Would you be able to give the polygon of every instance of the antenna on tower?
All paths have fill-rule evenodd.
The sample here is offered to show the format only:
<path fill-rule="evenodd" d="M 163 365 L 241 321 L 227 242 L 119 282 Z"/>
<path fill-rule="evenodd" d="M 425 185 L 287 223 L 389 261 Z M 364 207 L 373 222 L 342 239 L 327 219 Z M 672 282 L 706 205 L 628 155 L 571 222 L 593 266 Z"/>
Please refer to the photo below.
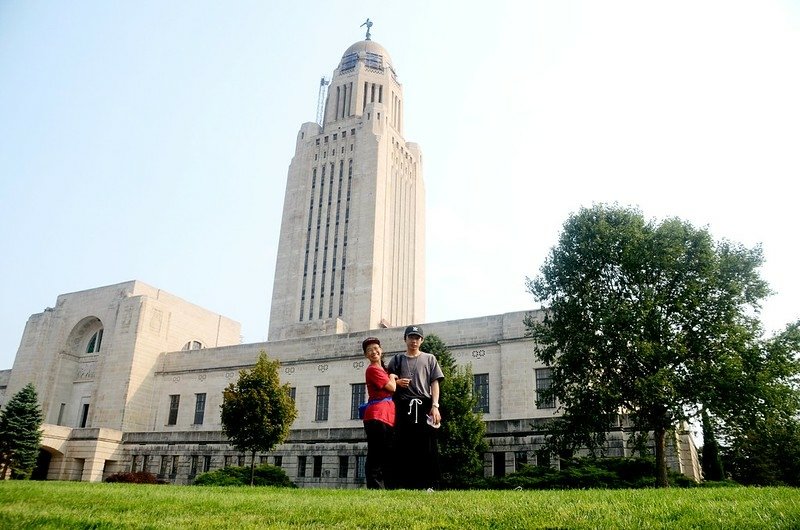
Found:
<path fill-rule="evenodd" d="M 318 98 L 317 113 L 316 120 L 319 125 L 322 126 L 323 122 L 324 105 L 327 88 L 329 81 L 323 76 L 320 80 L 320 84 Z"/>

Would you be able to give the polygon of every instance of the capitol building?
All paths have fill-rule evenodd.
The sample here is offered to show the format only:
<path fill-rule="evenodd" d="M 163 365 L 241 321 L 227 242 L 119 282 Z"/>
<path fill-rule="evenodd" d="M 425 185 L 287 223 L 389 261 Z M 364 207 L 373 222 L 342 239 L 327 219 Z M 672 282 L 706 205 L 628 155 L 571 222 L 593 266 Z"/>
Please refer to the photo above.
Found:
<path fill-rule="evenodd" d="M 237 379 L 239 370 L 253 367 L 261 350 L 281 362 L 280 379 L 290 387 L 299 412 L 287 440 L 272 451 L 256 455 L 256 460 L 282 467 L 293 482 L 302 487 L 356 488 L 365 486 L 366 439 L 357 407 L 366 400 L 361 342 L 367 336 L 379 337 L 387 357 L 404 351 L 403 328 L 416 323 L 445 342 L 459 365 L 471 364 L 479 410 L 486 424 L 487 452 L 483 455 L 486 476 L 502 476 L 525 464 L 558 467 L 558 460 L 545 452 L 543 423 L 557 412 L 557 402 L 537 402 L 537 391 L 549 386 L 550 369 L 536 360 L 523 321 L 527 314 L 541 319 L 541 311 L 517 312 L 441 322 L 425 322 L 425 195 L 422 148 L 404 138 L 404 91 L 389 52 L 368 36 L 345 50 L 334 70 L 318 121 L 301 124 L 287 178 L 267 342 L 240 345 L 240 324 L 160 289 L 135 280 L 56 296 L 55 305 L 29 317 L 11 370 L 0 371 L 0 407 L 29 382 L 35 386 L 45 418 L 42 445 L 34 479 L 101 481 L 114 472 L 146 470 L 173 484 L 189 484 L 201 472 L 250 462 L 223 436 L 220 416 L 223 388 Z M 668 441 L 670 469 L 700 480 L 696 447 L 688 431 L 677 430 Z M 623 421 L 608 432 L 608 455 L 630 456 L 627 425 Z"/>

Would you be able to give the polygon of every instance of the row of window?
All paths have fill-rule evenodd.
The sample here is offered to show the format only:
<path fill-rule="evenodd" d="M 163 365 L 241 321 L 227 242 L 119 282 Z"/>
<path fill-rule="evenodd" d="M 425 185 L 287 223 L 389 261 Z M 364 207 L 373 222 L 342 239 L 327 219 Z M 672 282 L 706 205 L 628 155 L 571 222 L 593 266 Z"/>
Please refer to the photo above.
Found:
<path fill-rule="evenodd" d="M 473 375 L 473 386 L 476 398 L 474 411 L 486 414 L 490 413 L 489 386 L 489 373 L 482 373 Z M 536 404 L 538 409 L 556 408 L 554 399 L 544 400 L 538 398 L 540 392 L 549 388 L 551 383 L 552 373 L 552 368 L 536 369 L 536 387 L 537 399 Z M 329 417 L 330 385 L 315 386 L 316 393 L 315 406 L 315 421 L 327 421 Z M 350 420 L 359 420 L 358 410 L 359 406 L 367 401 L 366 383 L 352 383 L 351 388 L 351 397 Z M 206 393 L 195 393 L 194 425 L 203 425 L 206 401 Z M 169 409 L 167 425 L 176 425 L 180 404 L 180 394 L 169 395 Z M 296 394 L 296 387 L 291 387 L 290 396 L 294 401 Z"/>
<path fill-rule="evenodd" d="M 366 67 L 382 71 L 383 69 L 383 55 L 372 52 L 365 52 L 365 58 L 364 62 Z M 343 56 L 341 61 L 340 68 L 341 73 L 354 69 L 357 65 L 358 59 L 358 52 L 352 52 Z M 369 38 L 369 33 L 366 37 Z"/>
<path fill-rule="evenodd" d="M 87 426 L 90 403 L 82 402 L 80 406 L 80 415 L 77 424 L 79 428 L 84 428 Z M 64 419 L 67 404 L 63 401 L 60 406 L 56 424 L 60 426 L 64 425 L 65 417 Z"/>
<path fill-rule="evenodd" d="M 296 478 L 321 478 L 323 474 L 323 457 L 319 455 L 297 455 Z M 161 455 L 158 471 L 159 477 L 175 479 L 177 475 L 180 455 Z M 198 474 L 212 470 L 212 455 L 189 455 L 189 477 L 193 478 Z M 492 466 L 492 474 L 497 477 L 505 476 L 506 472 L 507 458 L 507 452 L 492 452 L 491 456 Z M 351 467 L 352 457 L 348 455 L 338 455 L 337 477 L 341 479 L 348 478 Z M 140 470 L 150 470 L 150 455 L 134 455 L 131 462 L 131 473 Z M 528 451 L 517 451 L 513 453 L 514 472 L 520 471 L 523 466 L 529 464 Z M 366 455 L 355 455 L 355 478 L 360 481 L 365 478 Z M 550 453 L 545 450 L 536 451 L 534 465 L 541 467 L 551 467 Z M 224 458 L 224 467 L 246 465 L 246 459 L 244 455 L 231 456 L 227 454 Z M 279 467 L 283 467 L 283 455 L 274 455 L 272 465 Z M 259 464 L 269 463 L 267 455 L 260 455 Z"/>
<path fill-rule="evenodd" d="M 473 386 L 476 398 L 474 411 L 486 414 L 490 413 L 489 386 L 489 373 L 482 373 L 473 375 Z M 538 399 L 539 393 L 549 388 L 551 383 L 552 373 L 552 368 L 536 369 L 536 390 L 537 396 L 536 405 L 538 409 L 556 408 L 554 399 Z M 328 417 L 330 398 L 330 386 L 316 386 L 315 415 L 315 421 L 327 421 Z M 351 388 L 351 400 L 350 419 L 358 419 L 358 409 L 360 405 L 367 401 L 366 383 L 352 383 Z M 294 399 L 296 389 L 292 387 L 292 398 Z"/>
<path fill-rule="evenodd" d="M 334 148 L 330 150 L 330 156 L 333 158 L 336 154 L 336 149 Z M 322 152 L 323 156 L 323 159 L 327 158 L 328 154 L 328 150 L 326 150 Z M 345 148 L 343 145 L 341 148 L 341 154 L 345 154 Z M 352 152 L 354 149 L 354 144 L 350 144 L 350 151 Z M 314 160 L 317 161 L 318 159 L 318 154 L 314 154 Z"/>
<path fill-rule="evenodd" d="M 327 180 L 326 175 L 327 164 L 322 164 L 319 182 L 317 178 L 317 168 L 312 169 L 312 190 L 309 206 L 307 223 L 303 277 L 301 290 L 299 321 L 303 321 L 306 316 L 306 294 L 309 290 L 307 320 L 313 320 L 316 313 L 321 320 L 326 316 L 331 319 L 334 314 L 334 300 L 338 291 L 338 309 L 337 316 L 342 316 L 345 286 L 345 276 L 347 253 L 347 240 L 350 212 L 353 172 L 353 160 L 349 159 L 345 189 L 344 161 L 340 159 L 338 170 L 338 186 L 336 185 L 335 164 L 329 164 L 330 171 Z M 327 201 L 324 200 L 326 179 L 328 183 Z M 318 264 L 322 265 L 320 279 L 317 279 Z M 332 256 L 329 262 L 328 250 L 332 245 Z M 337 256 L 341 239 L 341 257 Z M 336 188 L 335 209 L 334 213 L 334 188 Z M 326 281 L 326 276 L 330 274 L 329 287 Z M 327 309 L 325 305 L 325 297 L 327 293 L 328 297 Z M 337 268 L 339 272 L 338 284 L 336 276 Z M 343 229 L 340 221 L 343 215 Z M 344 210 L 342 213 L 342 202 L 344 202 Z M 319 195 L 315 194 L 318 187 Z"/>
<path fill-rule="evenodd" d="M 326 145 L 329 142 L 330 136 L 327 135 L 323 137 L 323 141 Z M 342 139 L 347 138 L 347 132 L 345 129 L 341 134 Z M 338 138 L 338 133 L 333 133 L 332 138 L 335 142 Z M 353 127 L 350 131 L 350 135 L 353 136 L 355 135 L 356 129 Z M 315 145 L 320 146 L 320 138 L 316 138 Z"/>
<path fill-rule="evenodd" d="M 195 408 L 193 424 L 198 425 L 202 425 L 204 421 L 204 416 L 206 400 L 206 393 L 195 393 Z M 176 425 L 177 423 L 178 413 L 180 405 L 180 400 L 181 396 L 178 394 L 168 396 L 170 400 L 167 425 Z"/>
<path fill-rule="evenodd" d="M 505 476 L 506 470 L 506 464 L 507 452 L 494 452 L 492 455 L 492 476 L 499 477 Z M 528 455 L 527 451 L 517 451 L 513 453 L 514 457 L 514 472 L 520 471 L 523 465 L 529 465 Z M 535 460 L 536 467 L 551 467 L 551 460 L 549 452 L 545 450 L 536 451 Z"/>
<path fill-rule="evenodd" d="M 309 456 L 299 454 L 297 462 L 297 478 L 303 478 L 308 477 L 319 478 L 323 476 L 321 455 L 310 456 L 310 470 L 309 467 Z M 158 470 L 158 477 L 176 479 L 180 459 L 180 455 L 161 455 Z M 189 477 L 193 478 L 198 474 L 212 470 L 212 455 L 189 455 Z M 132 458 L 130 471 L 135 472 L 139 470 L 150 471 L 151 455 L 134 455 Z M 351 460 L 350 455 L 339 455 L 338 460 L 338 478 L 347 478 L 350 472 Z M 355 455 L 355 479 L 365 479 L 366 455 Z M 246 459 L 244 455 L 231 456 L 227 454 L 224 458 L 224 467 L 246 465 Z M 283 467 L 283 455 L 275 455 L 272 462 L 274 466 Z M 259 460 L 260 465 L 268 463 L 268 455 L 260 455 Z"/>
<path fill-rule="evenodd" d="M 351 105 L 353 101 L 354 89 L 352 82 L 343 82 L 342 84 L 332 87 L 329 96 L 333 98 L 334 112 L 334 120 L 344 119 L 353 115 Z M 374 83 L 365 82 L 363 92 L 363 103 L 361 108 L 362 112 L 366 107 L 368 103 L 383 103 L 383 85 Z M 354 133 L 353 129 L 350 134 Z"/>

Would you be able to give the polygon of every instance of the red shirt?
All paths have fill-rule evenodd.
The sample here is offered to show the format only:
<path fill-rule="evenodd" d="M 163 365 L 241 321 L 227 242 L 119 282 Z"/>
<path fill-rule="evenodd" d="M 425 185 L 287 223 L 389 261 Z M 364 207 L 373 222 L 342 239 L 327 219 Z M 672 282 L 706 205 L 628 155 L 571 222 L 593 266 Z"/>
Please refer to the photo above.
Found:
<path fill-rule="evenodd" d="M 369 401 L 393 396 L 392 393 L 383 388 L 389 380 L 388 372 L 380 366 L 375 366 L 371 365 L 367 367 L 365 375 Z M 377 420 L 392 426 L 395 424 L 395 406 L 393 401 L 390 399 L 375 403 L 367 407 L 363 420 Z"/>

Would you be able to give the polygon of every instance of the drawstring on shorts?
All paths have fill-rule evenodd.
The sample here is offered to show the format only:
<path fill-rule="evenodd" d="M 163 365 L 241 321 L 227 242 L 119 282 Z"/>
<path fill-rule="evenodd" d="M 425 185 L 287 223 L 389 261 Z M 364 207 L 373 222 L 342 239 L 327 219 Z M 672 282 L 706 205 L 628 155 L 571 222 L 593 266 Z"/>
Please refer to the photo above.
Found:
<path fill-rule="evenodd" d="M 422 400 L 418 398 L 412 398 L 409 402 L 409 409 L 407 414 L 410 415 L 412 414 L 412 408 L 414 408 L 413 412 L 414 414 L 415 423 L 418 423 L 418 419 L 417 408 L 423 404 Z"/>

